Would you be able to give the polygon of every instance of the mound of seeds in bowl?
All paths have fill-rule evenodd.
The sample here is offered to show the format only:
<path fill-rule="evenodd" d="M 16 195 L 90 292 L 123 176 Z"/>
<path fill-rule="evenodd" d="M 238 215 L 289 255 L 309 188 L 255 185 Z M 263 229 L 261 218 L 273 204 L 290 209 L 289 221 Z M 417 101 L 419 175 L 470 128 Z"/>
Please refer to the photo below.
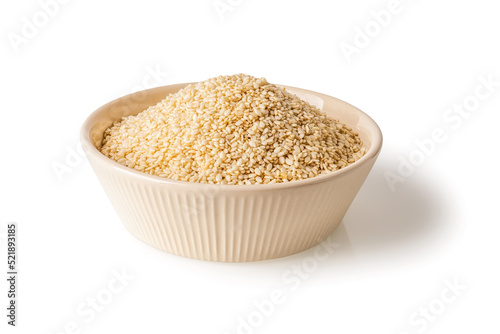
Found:
<path fill-rule="evenodd" d="M 288 92 L 284 88 L 268 83 L 265 79 L 239 74 L 231 76 L 221 76 L 188 86 L 135 116 L 124 117 L 106 130 L 100 151 L 106 156 L 125 166 L 160 177 L 191 182 L 241 185 L 279 183 L 305 179 L 335 171 L 355 162 L 366 152 L 358 135 L 343 124 L 327 115 L 316 107 Z"/>

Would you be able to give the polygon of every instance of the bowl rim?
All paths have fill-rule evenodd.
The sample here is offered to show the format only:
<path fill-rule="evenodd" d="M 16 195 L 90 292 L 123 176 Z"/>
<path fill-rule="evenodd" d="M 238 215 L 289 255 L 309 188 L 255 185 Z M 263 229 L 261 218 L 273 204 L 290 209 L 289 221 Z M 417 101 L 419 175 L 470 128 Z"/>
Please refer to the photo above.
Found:
<path fill-rule="evenodd" d="M 127 174 L 131 177 L 139 178 L 151 182 L 170 186 L 174 185 L 188 187 L 194 187 L 198 190 L 217 188 L 226 191 L 256 191 L 277 189 L 281 190 L 306 186 L 331 180 L 342 176 L 348 174 L 365 165 L 378 156 L 381 150 L 383 141 L 382 133 L 377 123 L 368 115 L 356 107 L 340 99 L 321 93 L 309 90 L 291 86 L 276 84 L 278 86 L 304 92 L 324 98 L 333 99 L 349 107 L 368 123 L 367 129 L 371 139 L 371 145 L 363 156 L 355 162 L 341 169 L 307 179 L 278 183 L 265 184 L 237 185 L 218 184 L 191 182 L 187 181 L 170 179 L 145 173 L 125 166 L 103 155 L 90 141 L 90 131 L 101 113 L 105 111 L 109 105 L 113 104 L 120 100 L 131 99 L 134 95 L 143 94 L 155 90 L 159 90 L 168 87 L 176 86 L 180 89 L 190 84 L 195 84 L 195 82 L 166 85 L 142 90 L 122 96 L 103 105 L 90 114 L 85 120 L 81 128 L 80 135 L 80 139 L 85 152 L 87 156 L 91 155 L 94 158 L 118 172 Z"/>

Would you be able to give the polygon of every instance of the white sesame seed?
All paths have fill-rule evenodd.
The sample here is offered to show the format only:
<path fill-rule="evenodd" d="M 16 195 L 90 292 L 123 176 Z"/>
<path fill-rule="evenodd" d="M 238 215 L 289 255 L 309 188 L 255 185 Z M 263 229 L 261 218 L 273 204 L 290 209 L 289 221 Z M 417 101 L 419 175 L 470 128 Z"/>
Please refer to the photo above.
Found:
<path fill-rule="evenodd" d="M 337 170 L 357 161 L 366 151 L 358 135 L 341 123 L 331 118 L 314 106 L 281 88 L 268 83 L 263 77 L 259 79 L 243 74 L 222 76 L 187 86 L 135 116 L 124 117 L 105 131 L 100 151 L 106 156 L 130 168 L 161 177 L 192 182 L 230 184 L 253 184 L 286 182 L 313 177 Z"/>

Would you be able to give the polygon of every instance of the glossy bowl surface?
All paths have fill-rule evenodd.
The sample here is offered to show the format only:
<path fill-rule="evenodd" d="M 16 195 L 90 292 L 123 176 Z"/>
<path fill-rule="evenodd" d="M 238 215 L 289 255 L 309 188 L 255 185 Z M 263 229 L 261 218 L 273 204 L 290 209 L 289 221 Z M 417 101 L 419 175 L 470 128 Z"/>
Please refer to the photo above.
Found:
<path fill-rule="evenodd" d="M 117 99 L 99 108 L 88 117 L 81 130 L 81 141 L 87 156 L 98 178 L 125 227 L 137 238 L 154 247 L 173 254 L 204 260 L 232 262 L 256 261 L 286 256 L 305 250 L 320 243 L 338 226 L 369 173 L 381 149 L 383 137 L 378 126 L 370 117 L 352 105 L 330 96 L 298 88 L 283 86 L 290 92 L 311 103 L 358 132 L 367 151 L 360 160 L 338 171 L 309 179 L 284 183 L 260 185 L 214 185 L 172 180 L 146 174 L 124 166 L 106 157 L 96 149 L 103 139 L 103 132 L 115 121 L 124 116 L 135 115 L 163 99 L 170 93 L 176 92 L 188 84 L 176 84 L 140 91 Z"/>

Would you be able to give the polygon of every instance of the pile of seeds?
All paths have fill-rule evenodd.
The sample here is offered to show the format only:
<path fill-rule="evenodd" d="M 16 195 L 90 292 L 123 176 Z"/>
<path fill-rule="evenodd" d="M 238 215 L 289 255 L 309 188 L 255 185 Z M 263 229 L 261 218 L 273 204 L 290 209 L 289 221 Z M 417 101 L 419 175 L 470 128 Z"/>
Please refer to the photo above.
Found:
<path fill-rule="evenodd" d="M 221 76 L 188 86 L 135 116 L 124 117 L 105 131 L 103 143 L 100 149 L 103 154 L 123 165 L 145 173 L 167 178 L 192 182 L 242 185 L 276 183 L 305 179 L 335 171 L 355 162 L 364 154 L 365 150 L 358 135 L 314 106 L 281 88 L 269 83 L 263 78 L 257 78 L 242 74 L 230 76 Z"/>

